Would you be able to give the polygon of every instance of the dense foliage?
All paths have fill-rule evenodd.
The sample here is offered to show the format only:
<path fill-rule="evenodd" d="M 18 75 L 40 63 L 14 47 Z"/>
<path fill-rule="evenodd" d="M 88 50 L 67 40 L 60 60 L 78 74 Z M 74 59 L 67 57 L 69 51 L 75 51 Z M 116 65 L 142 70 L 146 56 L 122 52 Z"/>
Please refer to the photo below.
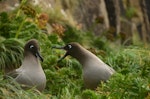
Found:
<path fill-rule="evenodd" d="M 150 78 L 149 80 L 150 74 L 150 49 L 149 45 L 132 45 L 127 47 L 119 45 L 115 43 L 112 43 L 104 37 L 94 37 L 91 33 L 80 30 L 66 24 L 64 26 L 65 30 L 61 36 L 55 31 L 50 34 L 45 34 L 37 24 L 37 18 L 34 16 L 31 17 L 26 15 L 20 8 L 16 12 L 8 14 L 4 12 L 0 14 L 0 66 L 2 71 L 7 67 L 19 67 L 20 63 L 23 58 L 23 46 L 28 39 L 34 38 L 39 41 L 42 55 L 44 57 L 44 61 L 45 62 L 41 63 L 46 74 L 47 80 L 47 84 L 46 88 L 43 93 L 37 92 L 34 88 L 26 91 L 21 89 L 20 86 L 11 79 L 9 80 L 4 80 L 1 71 L 0 82 L 1 80 L 0 87 L 0 98 L 4 98 L 8 99 L 13 98 L 17 98 L 21 99 L 24 98 L 28 99 L 31 98 L 47 99 L 45 98 L 60 99 L 81 99 L 79 98 L 88 99 L 139 99 L 150 98 Z M 70 57 L 68 57 L 64 60 L 59 63 L 57 61 L 64 53 L 63 51 L 51 49 L 52 46 L 57 45 L 65 45 L 63 44 L 73 41 L 80 42 L 84 46 L 95 54 L 99 57 L 106 63 L 113 67 L 117 71 L 107 83 L 101 83 L 98 88 L 94 91 L 85 89 L 83 84 L 82 75 L 82 68 L 80 64 L 74 59 Z M 20 13 L 18 16 L 18 12 Z"/>

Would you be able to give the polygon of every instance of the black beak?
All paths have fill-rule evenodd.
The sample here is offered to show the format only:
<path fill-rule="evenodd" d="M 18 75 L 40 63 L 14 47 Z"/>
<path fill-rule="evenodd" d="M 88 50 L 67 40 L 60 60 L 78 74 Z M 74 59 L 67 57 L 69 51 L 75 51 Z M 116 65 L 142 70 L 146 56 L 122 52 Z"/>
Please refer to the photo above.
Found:
<path fill-rule="evenodd" d="M 64 56 L 60 58 L 57 62 L 59 62 L 63 60 L 67 55 L 68 57 L 68 53 L 66 52 Z M 63 47 L 57 46 L 55 46 L 51 47 L 57 49 L 61 49 L 65 50 L 64 47 L 63 45 Z"/>
<path fill-rule="evenodd" d="M 64 47 L 58 46 L 52 46 L 52 50 L 53 48 L 56 49 L 64 49 Z"/>
<path fill-rule="evenodd" d="M 37 50 L 36 57 L 40 57 L 39 58 L 43 63 L 43 59 L 39 52 Z"/>
<path fill-rule="evenodd" d="M 68 53 L 66 52 L 67 53 L 56 62 L 58 62 L 62 61 L 67 55 L 68 57 Z"/>

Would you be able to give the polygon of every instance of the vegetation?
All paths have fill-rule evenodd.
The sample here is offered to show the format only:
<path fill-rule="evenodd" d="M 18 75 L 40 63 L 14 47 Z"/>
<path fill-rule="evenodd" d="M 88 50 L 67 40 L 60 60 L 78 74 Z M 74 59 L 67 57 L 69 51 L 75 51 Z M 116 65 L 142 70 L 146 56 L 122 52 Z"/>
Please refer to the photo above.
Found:
<path fill-rule="evenodd" d="M 115 43 L 110 42 L 104 35 L 101 37 L 94 37 L 91 33 L 76 29 L 67 23 L 59 24 L 62 25 L 62 28 L 57 28 L 63 30 L 57 31 L 57 30 L 50 34 L 43 33 L 41 26 L 44 27 L 44 24 L 40 23 L 41 21 L 38 20 L 38 13 L 33 9 L 34 14 L 30 12 L 30 10 L 18 8 L 15 12 L 8 14 L 4 12 L 0 14 L 0 65 L 1 69 L 0 78 L 0 98 L 5 99 L 15 98 L 16 99 L 27 99 L 31 98 L 36 99 L 45 99 L 49 98 L 56 99 L 114 99 L 149 99 L 150 97 L 150 66 L 150 45 L 135 45 L 125 46 L 119 45 Z M 42 65 L 47 77 L 47 85 L 45 90 L 41 93 L 36 90 L 37 89 L 22 90 L 19 84 L 18 84 L 11 79 L 3 79 L 3 70 L 7 67 L 16 67 L 20 66 L 21 61 L 23 57 L 23 46 L 27 40 L 33 38 L 39 40 L 42 56 L 44 57 L 44 61 Z M 57 45 L 65 45 L 63 44 L 73 41 L 80 42 L 84 46 L 95 54 L 99 57 L 106 63 L 111 66 L 117 71 L 107 83 L 102 82 L 99 86 L 96 91 L 85 89 L 84 87 L 82 77 L 82 68 L 80 64 L 74 58 L 68 57 L 58 64 L 57 61 L 64 53 L 63 51 L 51 49 L 52 46 Z M 12 66 L 9 64 L 13 64 Z"/>

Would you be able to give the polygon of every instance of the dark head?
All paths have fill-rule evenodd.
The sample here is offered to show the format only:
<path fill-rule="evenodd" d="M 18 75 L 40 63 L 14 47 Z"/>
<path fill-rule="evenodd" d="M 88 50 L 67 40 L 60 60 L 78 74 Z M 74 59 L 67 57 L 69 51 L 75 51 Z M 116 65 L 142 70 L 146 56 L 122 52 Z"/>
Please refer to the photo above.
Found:
<path fill-rule="evenodd" d="M 42 62 L 43 60 L 43 59 L 40 54 L 39 52 L 40 48 L 37 41 L 38 40 L 33 39 L 29 40 L 25 45 L 24 50 L 24 56 L 29 55 L 27 54 L 32 54 L 33 55 L 37 58 L 39 58 Z"/>
<path fill-rule="evenodd" d="M 83 48 L 81 45 L 75 42 L 71 42 L 73 43 L 70 43 L 62 47 L 52 47 L 54 48 L 67 50 L 66 51 L 65 55 L 59 60 L 59 61 L 63 59 L 67 56 L 69 55 L 75 58 L 76 58 L 80 57 L 81 53 L 80 53 L 82 48 Z"/>

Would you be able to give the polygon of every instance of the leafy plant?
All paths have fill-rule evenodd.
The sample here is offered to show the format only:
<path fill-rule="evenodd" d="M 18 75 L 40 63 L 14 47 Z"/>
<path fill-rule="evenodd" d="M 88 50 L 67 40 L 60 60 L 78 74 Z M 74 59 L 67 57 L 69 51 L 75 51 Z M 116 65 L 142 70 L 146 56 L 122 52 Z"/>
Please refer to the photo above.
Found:
<path fill-rule="evenodd" d="M 137 16 L 137 13 L 135 8 L 133 7 L 128 7 L 126 10 L 126 16 L 129 20 L 130 19 L 134 17 Z"/>
<path fill-rule="evenodd" d="M 115 74 L 107 83 L 103 83 L 101 88 L 100 86 L 97 92 L 99 93 L 103 96 L 107 96 L 107 98 L 118 99 L 125 99 L 129 98 L 136 99 L 136 98 L 141 99 L 145 98 L 150 90 L 150 88 L 148 86 L 148 80 L 144 80 L 143 78 L 139 77 L 136 75 L 134 75 L 130 73 L 130 74 L 124 76 L 124 75 L 119 74 Z"/>

